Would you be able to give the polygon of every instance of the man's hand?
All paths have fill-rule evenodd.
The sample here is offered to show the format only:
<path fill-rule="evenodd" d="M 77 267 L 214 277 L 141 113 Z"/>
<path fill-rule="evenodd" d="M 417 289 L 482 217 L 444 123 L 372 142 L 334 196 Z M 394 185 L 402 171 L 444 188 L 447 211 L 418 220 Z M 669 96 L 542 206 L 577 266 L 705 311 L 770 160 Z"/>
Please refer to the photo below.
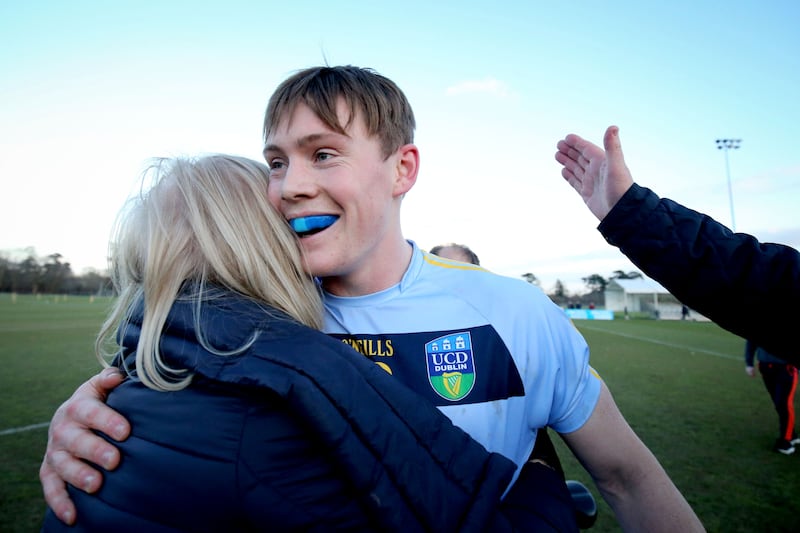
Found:
<path fill-rule="evenodd" d="M 49 427 L 47 448 L 39 475 L 46 501 L 59 519 L 70 525 L 75 522 L 76 510 L 67 492 L 65 483 L 69 483 L 89 493 L 97 491 L 102 483 L 102 474 L 80 459 L 86 459 L 108 470 L 116 468 L 120 459 L 119 451 L 105 440 L 93 433 L 91 429 L 100 431 L 119 441 L 126 439 L 131 431 L 127 420 L 104 404 L 109 392 L 123 381 L 124 376 L 117 370 L 109 367 L 80 386 L 71 397 L 58 408 Z"/>
<path fill-rule="evenodd" d="M 752 366 L 746 366 L 745 369 L 746 374 L 751 377 L 755 377 L 756 376 L 756 372 L 754 367 Z"/>
<path fill-rule="evenodd" d="M 557 144 L 558 151 L 555 155 L 556 160 L 563 165 L 562 176 L 580 195 L 593 214 L 602 221 L 633 183 L 630 172 L 625 164 L 616 126 L 611 126 L 605 131 L 604 144 L 605 151 L 596 145 L 574 134 L 570 134 Z"/>

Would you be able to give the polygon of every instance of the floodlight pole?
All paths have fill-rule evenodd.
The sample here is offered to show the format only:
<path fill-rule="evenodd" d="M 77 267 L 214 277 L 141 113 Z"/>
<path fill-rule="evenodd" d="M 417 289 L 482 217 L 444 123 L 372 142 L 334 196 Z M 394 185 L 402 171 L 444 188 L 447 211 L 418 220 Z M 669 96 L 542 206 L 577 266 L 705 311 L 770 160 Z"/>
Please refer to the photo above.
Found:
<path fill-rule="evenodd" d="M 734 211 L 734 207 L 732 189 L 732 184 L 731 180 L 728 153 L 729 149 L 739 149 L 742 139 L 717 139 L 715 142 L 718 150 L 724 150 L 729 199 L 731 218 L 731 228 L 735 233 L 736 229 Z"/>

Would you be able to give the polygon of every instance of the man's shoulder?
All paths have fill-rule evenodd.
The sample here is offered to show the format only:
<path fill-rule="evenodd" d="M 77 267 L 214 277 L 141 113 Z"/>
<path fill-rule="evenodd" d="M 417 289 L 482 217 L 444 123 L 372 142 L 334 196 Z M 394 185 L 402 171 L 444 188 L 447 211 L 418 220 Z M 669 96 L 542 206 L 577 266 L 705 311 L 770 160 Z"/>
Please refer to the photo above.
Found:
<path fill-rule="evenodd" d="M 491 291 L 497 296 L 502 296 L 513 299 L 520 298 L 529 298 L 531 294 L 542 293 L 536 287 L 520 278 L 515 278 L 495 273 L 478 266 L 446 260 L 441 260 L 429 254 L 425 258 L 422 279 L 435 284 L 443 289 L 453 289 L 475 291 Z"/>

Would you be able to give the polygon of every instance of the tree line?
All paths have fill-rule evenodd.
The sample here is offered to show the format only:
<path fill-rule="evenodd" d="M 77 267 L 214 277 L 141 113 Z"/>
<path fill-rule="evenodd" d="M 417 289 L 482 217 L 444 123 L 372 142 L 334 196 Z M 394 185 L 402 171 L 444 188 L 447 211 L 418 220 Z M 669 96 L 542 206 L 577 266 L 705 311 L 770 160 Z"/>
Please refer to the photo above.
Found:
<path fill-rule="evenodd" d="M 69 262 L 65 262 L 62 254 L 54 253 L 39 259 L 31 248 L 24 259 L 19 261 L 12 260 L 7 253 L 0 251 L 0 292 L 66 294 L 81 294 L 108 295 L 112 294 L 111 282 L 108 274 L 90 270 L 79 276 L 73 273 Z M 580 294 L 570 294 L 561 280 L 557 280 L 550 290 L 545 291 L 548 296 L 559 305 L 576 304 L 603 304 L 605 288 L 612 279 L 632 279 L 644 277 L 637 271 L 625 272 L 617 269 L 607 278 L 595 273 L 582 278 L 587 292 Z M 525 273 L 520 276 L 529 283 L 540 286 L 540 280 L 532 273 Z"/>
<path fill-rule="evenodd" d="M 553 287 L 545 292 L 547 296 L 557 304 L 562 306 L 577 305 L 583 306 L 598 305 L 604 305 L 604 294 L 607 286 L 613 279 L 633 279 L 642 278 L 643 276 L 640 272 L 634 271 L 627 272 L 620 270 L 615 270 L 608 279 L 597 273 L 581 278 L 584 283 L 586 288 L 586 292 L 579 294 L 570 294 L 561 280 L 557 279 Z M 527 272 L 520 276 L 529 283 L 540 286 L 540 280 L 532 273 Z"/>
<path fill-rule="evenodd" d="M 16 261 L 10 258 L 9 254 L 0 252 L 0 292 L 41 294 L 74 294 L 107 295 L 112 293 L 110 277 L 104 273 L 90 270 L 81 275 L 74 275 L 69 262 L 64 262 L 62 254 L 54 253 L 41 258 L 37 257 L 34 251 L 30 249 L 26 256 L 23 260 Z"/>

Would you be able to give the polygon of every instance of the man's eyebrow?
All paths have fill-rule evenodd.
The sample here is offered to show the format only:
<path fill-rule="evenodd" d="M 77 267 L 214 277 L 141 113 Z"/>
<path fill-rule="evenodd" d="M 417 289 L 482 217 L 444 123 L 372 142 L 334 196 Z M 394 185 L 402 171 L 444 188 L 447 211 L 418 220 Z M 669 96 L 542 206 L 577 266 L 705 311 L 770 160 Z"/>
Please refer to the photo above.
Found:
<path fill-rule="evenodd" d="M 282 151 L 277 145 L 273 144 L 267 144 L 262 151 L 262 154 L 266 154 L 268 152 L 282 152 Z"/>
<path fill-rule="evenodd" d="M 315 133 L 307 135 L 296 140 L 295 144 L 298 148 L 302 148 L 310 144 L 319 142 L 328 138 L 333 139 L 345 137 L 346 138 L 348 136 L 333 132 L 323 132 L 321 133 Z M 272 152 L 283 152 L 283 149 L 279 146 L 275 144 L 267 144 L 264 148 L 263 153 Z"/>

